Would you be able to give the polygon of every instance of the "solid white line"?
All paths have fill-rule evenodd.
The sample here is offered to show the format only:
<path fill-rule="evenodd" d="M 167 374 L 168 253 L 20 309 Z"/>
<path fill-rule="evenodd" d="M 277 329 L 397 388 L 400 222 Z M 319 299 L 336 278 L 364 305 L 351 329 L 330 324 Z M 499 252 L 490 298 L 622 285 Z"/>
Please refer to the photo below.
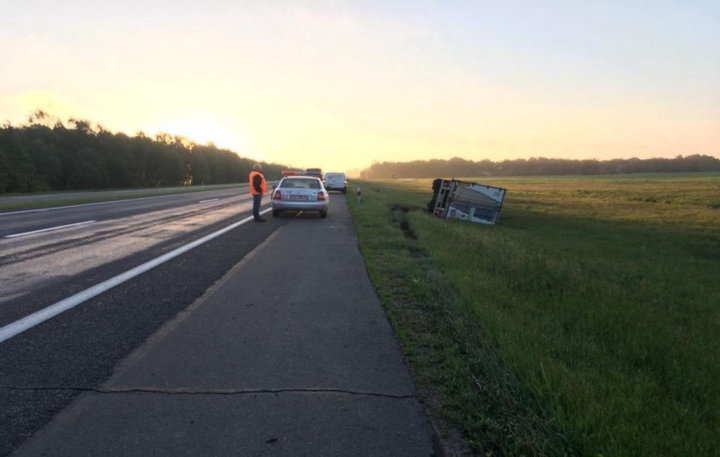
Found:
<path fill-rule="evenodd" d="M 250 216 L 186 245 L 176 249 L 98 284 L 36 312 L 0 328 L 0 343 L 5 341 L 66 311 L 73 308 L 86 301 L 149 270 L 217 237 L 252 220 L 254 217 Z M 269 212 L 272 208 L 266 208 L 261 214 Z"/>
<path fill-rule="evenodd" d="M 168 195 L 152 196 L 117 200 L 112 200 L 97 202 L 70 205 L 54 207 L 39 208 L 26 210 L 4 212 L 0 213 L 0 216 L 6 216 L 18 214 L 29 213 L 52 211 L 58 210 L 100 205 L 107 204 L 123 203 L 124 202 L 151 199 L 170 198 L 181 194 L 172 194 Z"/>
<path fill-rule="evenodd" d="M 197 203 L 203 203 L 215 201 L 219 200 L 219 198 L 214 198 L 212 199 L 202 200 Z"/>
<path fill-rule="evenodd" d="M 33 231 L 14 234 L 6 235 L 5 238 L 11 238 L 23 236 L 33 234 L 57 230 L 65 228 L 74 227 L 95 223 L 95 220 L 89 220 L 91 221 L 86 221 L 70 224 L 59 226 L 42 229 L 37 230 Z"/>

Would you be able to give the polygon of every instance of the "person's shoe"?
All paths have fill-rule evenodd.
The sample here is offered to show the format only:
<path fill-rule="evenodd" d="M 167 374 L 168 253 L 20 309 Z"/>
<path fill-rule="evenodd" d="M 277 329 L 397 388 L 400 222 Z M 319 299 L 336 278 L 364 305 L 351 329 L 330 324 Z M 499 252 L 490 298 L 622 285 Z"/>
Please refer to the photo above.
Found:
<path fill-rule="evenodd" d="M 258 219 L 253 220 L 256 222 L 266 222 L 266 219 L 260 218 Z"/>

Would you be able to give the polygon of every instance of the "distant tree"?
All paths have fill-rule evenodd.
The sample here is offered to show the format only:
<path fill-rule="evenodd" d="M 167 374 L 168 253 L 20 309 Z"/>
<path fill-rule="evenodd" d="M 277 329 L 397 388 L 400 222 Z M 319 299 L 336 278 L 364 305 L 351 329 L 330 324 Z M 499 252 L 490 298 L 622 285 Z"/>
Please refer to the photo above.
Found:
<path fill-rule="evenodd" d="M 4 147 L 2 143 L 2 138 L 0 135 L 0 194 L 7 192 L 10 184 L 9 182 L 11 170 L 10 169 L 10 158 L 9 153 L 5 153 Z"/>
<path fill-rule="evenodd" d="M 35 173 L 35 168 L 31 156 L 28 154 L 26 145 L 22 136 L 19 132 L 12 128 L 6 128 L 0 135 L 0 149 L 2 152 L 3 164 L 0 168 L 6 180 L 0 187 L 5 192 L 30 192 L 41 186 Z"/>
<path fill-rule="evenodd" d="M 188 153 L 188 177 L 192 185 L 204 185 L 210 182 L 210 174 L 207 156 L 207 151 L 202 147 L 195 147 Z"/>
<path fill-rule="evenodd" d="M 0 127 L 0 193 L 99 188 L 149 187 L 229 183 L 246 181 L 254 160 L 241 157 L 232 151 L 221 149 L 211 144 L 199 146 L 184 137 L 162 133 L 151 139 L 141 132 L 132 137 L 121 133 L 115 134 L 86 120 L 70 119 L 66 123 L 38 109 L 30 115 L 27 124 L 19 127 L 6 123 Z M 263 163 L 266 177 L 277 180 L 284 165 Z"/>
<path fill-rule="evenodd" d="M 466 177 L 497 175 L 583 175 L 651 172 L 701 172 L 720 171 L 720 159 L 708 156 L 694 155 L 686 157 L 678 156 L 673 159 L 656 158 L 643 160 L 636 158 L 611 160 L 607 161 L 589 160 L 553 159 L 539 157 L 492 162 L 487 160 L 475 162 L 457 158 L 446 160 L 435 159 L 424 161 L 396 162 L 377 162 L 361 172 L 361 177 L 381 179 L 394 178 Z"/>

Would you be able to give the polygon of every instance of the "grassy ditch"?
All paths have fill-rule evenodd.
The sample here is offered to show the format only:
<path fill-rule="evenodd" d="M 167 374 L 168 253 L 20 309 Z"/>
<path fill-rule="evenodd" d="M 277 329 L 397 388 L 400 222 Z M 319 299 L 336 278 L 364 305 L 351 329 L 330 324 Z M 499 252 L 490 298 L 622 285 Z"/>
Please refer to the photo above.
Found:
<path fill-rule="evenodd" d="M 363 188 L 363 202 L 348 198 L 371 277 L 405 350 L 423 395 L 436 415 L 461 430 L 474 449 L 485 455 L 680 456 L 711 456 L 720 446 L 720 398 L 719 287 L 720 267 L 720 175 L 568 178 L 484 178 L 479 181 L 509 189 L 499 226 L 492 227 L 458 221 L 441 221 L 421 211 L 431 195 L 430 180 L 355 183 Z"/>

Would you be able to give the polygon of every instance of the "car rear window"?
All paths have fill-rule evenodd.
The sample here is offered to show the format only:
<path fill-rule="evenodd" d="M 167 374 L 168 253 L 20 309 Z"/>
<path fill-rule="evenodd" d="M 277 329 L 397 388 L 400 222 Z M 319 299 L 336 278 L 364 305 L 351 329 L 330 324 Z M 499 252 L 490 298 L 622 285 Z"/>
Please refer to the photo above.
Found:
<path fill-rule="evenodd" d="M 320 182 L 316 179 L 294 179 L 290 180 L 286 179 L 281 183 L 280 188 L 284 188 L 315 189 L 320 189 Z"/>

